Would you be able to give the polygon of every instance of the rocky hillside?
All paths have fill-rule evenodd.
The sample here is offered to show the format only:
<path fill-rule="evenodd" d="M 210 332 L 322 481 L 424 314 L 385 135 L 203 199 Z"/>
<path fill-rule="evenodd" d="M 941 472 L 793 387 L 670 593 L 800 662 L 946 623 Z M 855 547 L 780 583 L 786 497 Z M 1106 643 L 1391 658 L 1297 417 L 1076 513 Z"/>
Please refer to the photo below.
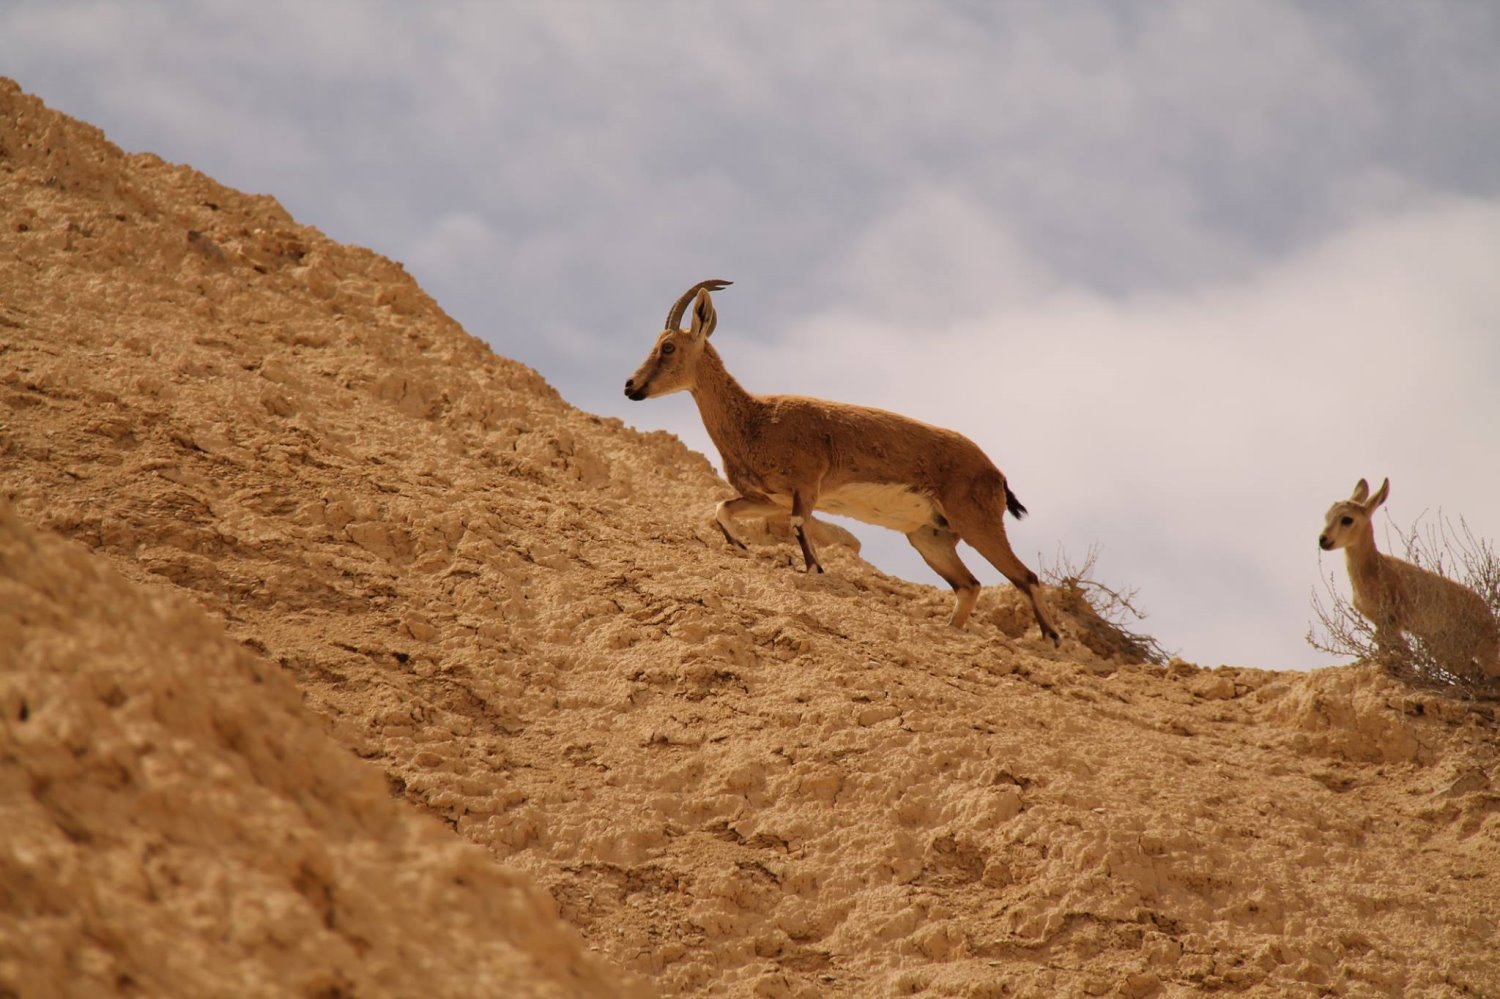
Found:
<path fill-rule="evenodd" d="M 825 548 L 828 576 L 807 577 L 774 524 L 748 554 L 727 548 L 710 516 L 726 489 L 700 454 L 569 407 L 538 375 L 467 336 L 392 262 L 297 224 L 270 198 L 245 195 L 149 155 L 130 156 L 6 82 L 0 85 L 0 681 L 0 994 L 503 994 L 807 996 L 1194 995 L 1210 987 L 1298 996 L 1500 994 L 1500 802 L 1494 710 L 1403 688 L 1363 666 L 1306 674 L 1124 663 L 1090 651 L 1074 621 L 1060 651 L 1042 643 L 1010 590 L 989 590 L 965 633 L 945 629 L 949 593 L 883 576 L 847 547 Z"/>

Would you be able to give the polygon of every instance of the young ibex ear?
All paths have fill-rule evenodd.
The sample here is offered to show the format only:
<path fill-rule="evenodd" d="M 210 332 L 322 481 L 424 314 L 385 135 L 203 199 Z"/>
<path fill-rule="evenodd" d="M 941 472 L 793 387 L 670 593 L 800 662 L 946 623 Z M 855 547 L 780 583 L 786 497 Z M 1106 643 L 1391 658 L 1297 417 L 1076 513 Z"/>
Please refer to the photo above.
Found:
<path fill-rule="evenodd" d="M 1383 504 L 1387 498 L 1389 493 L 1389 480 L 1387 477 L 1378 491 L 1363 505 L 1367 513 L 1373 514 L 1374 510 Z"/>
<path fill-rule="evenodd" d="M 1350 497 L 1350 501 L 1356 503 L 1363 503 L 1369 493 L 1369 487 L 1367 481 L 1362 477 L 1357 483 Z"/>
<path fill-rule="evenodd" d="M 690 330 L 690 334 L 695 337 L 709 337 L 715 329 L 717 320 L 716 312 L 708 289 L 704 288 L 699 290 L 693 303 Z"/>

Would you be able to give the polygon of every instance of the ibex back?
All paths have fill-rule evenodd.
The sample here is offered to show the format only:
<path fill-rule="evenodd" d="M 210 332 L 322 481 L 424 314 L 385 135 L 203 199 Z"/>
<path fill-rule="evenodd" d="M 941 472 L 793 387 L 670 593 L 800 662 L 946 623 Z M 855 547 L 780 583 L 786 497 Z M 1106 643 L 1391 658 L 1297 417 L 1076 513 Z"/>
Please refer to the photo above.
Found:
<path fill-rule="evenodd" d="M 805 397 L 751 395 L 734 380 L 709 341 L 717 320 L 710 294 L 731 282 L 701 281 L 676 301 L 648 358 L 625 385 L 625 395 L 636 401 L 684 390 L 692 393 L 709 435 L 719 449 L 728 481 L 741 495 L 720 503 L 715 517 L 728 542 L 745 548 L 735 531 L 735 518 L 788 514 L 809 571 L 823 571 L 805 526 L 816 508 L 903 532 L 928 565 L 951 585 L 957 597 L 950 624 L 962 628 L 971 614 L 981 586 L 957 555 L 957 541 L 966 540 L 1028 597 L 1042 634 L 1056 642 L 1060 639 L 1041 601 L 1038 577 L 1013 554 L 1001 520 L 1007 508 L 1017 519 L 1026 513 L 999 470 L 974 443 L 960 434 L 885 411 Z M 684 331 L 679 324 L 691 301 L 691 326 Z"/>

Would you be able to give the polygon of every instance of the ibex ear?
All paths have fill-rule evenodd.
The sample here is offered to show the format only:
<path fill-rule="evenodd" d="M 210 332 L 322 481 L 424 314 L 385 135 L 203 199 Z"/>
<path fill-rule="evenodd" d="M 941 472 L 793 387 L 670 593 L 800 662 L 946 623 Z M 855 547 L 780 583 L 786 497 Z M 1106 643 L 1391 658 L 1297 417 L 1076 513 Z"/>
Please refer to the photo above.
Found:
<path fill-rule="evenodd" d="M 716 313 L 710 294 L 706 289 L 701 289 L 697 294 L 692 307 L 690 334 L 695 337 L 707 337 L 711 335 L 716 325 L 717 320 Z"/>
<path fill-rule="evenodd" d="M 1389 493 L 1389 480 L 1387 477 L 1378 491 L 1364 505 L 1366 512 L 1371 513 L 1385 502 Z"/>
<path fill-rule="evenodd" d="M 1362 503 L 1367 497 L 1369 493 L 1369 487 L 1367 481 L 1362 477 L 1357 483 L 1351 495 L 1350 500 L 1355 503 Z"/>

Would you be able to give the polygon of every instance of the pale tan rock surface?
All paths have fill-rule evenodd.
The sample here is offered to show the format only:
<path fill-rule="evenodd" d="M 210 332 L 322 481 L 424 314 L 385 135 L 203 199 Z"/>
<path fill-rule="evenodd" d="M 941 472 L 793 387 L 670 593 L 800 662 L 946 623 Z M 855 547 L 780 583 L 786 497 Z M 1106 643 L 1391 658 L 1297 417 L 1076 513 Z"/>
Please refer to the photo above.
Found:
<path fill-rule="evenodd" d="M 0 501 L 0 647 L 6 650 L 0 681 L 0 815 L 0 994 L 191 996 L 494 994 L 525 996 L 616 996 L 620 975 L 585 952 L 582 941 L 559 923 L 554 902 L 434 821 L 392 800 L 380 775 L 327 737 L 286 674 L 235 642 L 190 600 L 161 588 L 135 585 L 77 544 L 28 530 Z"/>
<path fill-rule="evenodd" d="M 317 906 L 297 889 L 296 865 L 251 870 L 257 824 L 307 798 L 308 761 L 338 755 L 305 729 L 314 714 L 334 740 L 366 760 L 289 818 L 315 856 L 354 854 L 391 880 L 359 915 L 384 946 L 388 974 L 475 966 L 487 952 L 497 975 L 532 966 L 542 994 L 564 969 L 596 982 L 597 968 L 564 957 L 569 923 L 602 959 L 666 995 L 797 996 L 1195 995 L 1213 988 L 1279 995 L 1480 995 L 1500 993 L 1500 808 L 1494 711 L 1410 691 L 1362 666 L 1308 674 L 1109 663 L 1070 638 L 1059 651 L 1041 642 L 1011 590 L 989 590 L 965 633 L 945 629 L 949 593 L 883 576 L 847 548 L 827 548 L 828 576 L 802 575 L 795 546 L 769 535 L 747 555 L 727 548 L 710 515 L 727 491 L 706 461 L 666 434 L 640 433 L 571 408 L 533 371 L 497 356 L 450 321 L 395 263 L 295 224 L 272 199 L 234 193 L 189 169 L 121 151 L 7 84 L 0 96 L 0 493 L 13 505 L 6 550 L 35 543 L 81 573 L 117 573 L 134 584 L 109 604 L 138 609 L 128 626 L 87 602 L 81 584 L 4 579 L 50 603 L 53 624 L 24 614 L 12 627 L 54 637 L 27 661 L 54 675 L 128 671 L 140 686 L 118 706 L 108 688 L 58 683 L 56 699 L 93 721 L 76 737 L 89 747 L 174 690 L 197 706 L 180 718 L 216 766 L 174 771 L 180 802 L 213 802 L 212 821 L 128 787 L 111 792 L 112 825 L 137 821 L 171 843 L 181 822 L 198 838 L 182 901 L 140 895 L 150 860 L 95 840 L 75 841 L 28 777 L 39 766 L 4 695 L 6 811 L 20 810 L 87 880 L 57 874 L 33 882 L 54 907 L 128 911 L 154 949 L 70 923 L 51 929 L 32 894 L 0 893 L 5 942 L 46 929 L 52 949 L 150 978 L 160 994 L 195 994 L 217 969 L 253 968 L 313 992 L 335 964 L 333 948 L 277 944 L 259 907 L 281 897 L 315 931 Z M 494 858 L 464 879 L 468 905 L 492 904 L 500 931 L 475 937 L 477 919 L 424 917 L 469 840 Z M 412 816 L 388 801 L 357 850 L 337 817 L 373 811 L 368 773 L 380 771 Z M 554 898 L 561 919 L 509 920 L 530 898 L 524 880 Z M 208 719 L 256 674 L 266 678 L 226 730 Z M 109 667 L 110 648 L 178 649 Z M 455 834 L 431 843 L 421 810 L 448 822 Z M 190 599 L 218 624 L 179 609 Z"/>

